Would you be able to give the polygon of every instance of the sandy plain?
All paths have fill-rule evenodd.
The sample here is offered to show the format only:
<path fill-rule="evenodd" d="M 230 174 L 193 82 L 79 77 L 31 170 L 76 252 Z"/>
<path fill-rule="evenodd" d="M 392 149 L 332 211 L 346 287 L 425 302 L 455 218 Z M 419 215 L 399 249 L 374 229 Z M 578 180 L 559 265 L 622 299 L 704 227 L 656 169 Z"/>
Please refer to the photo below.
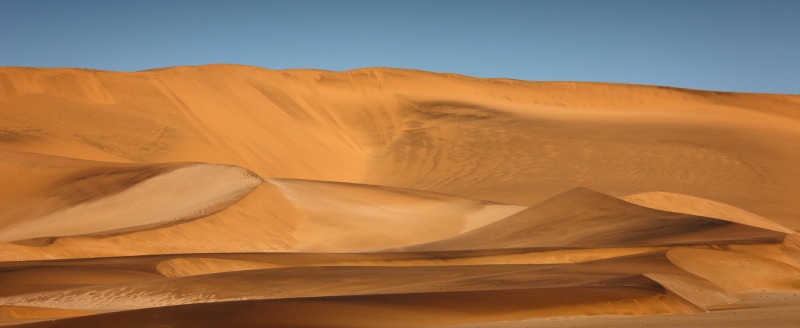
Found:
<path fill-rule="evenodd" d="M 408 70 L 374 68 L 340 72 L 312 70 L 273 70 L 233 65 L 207 65 L 127 73 L 76 69 L 0 68 L 0 324 L 24 327 L 441 327 L 547 327 L 788 326 L 800 316 L 800 164 L 800 96 L 713 92 L 637 85 L 484 79 Z"/>

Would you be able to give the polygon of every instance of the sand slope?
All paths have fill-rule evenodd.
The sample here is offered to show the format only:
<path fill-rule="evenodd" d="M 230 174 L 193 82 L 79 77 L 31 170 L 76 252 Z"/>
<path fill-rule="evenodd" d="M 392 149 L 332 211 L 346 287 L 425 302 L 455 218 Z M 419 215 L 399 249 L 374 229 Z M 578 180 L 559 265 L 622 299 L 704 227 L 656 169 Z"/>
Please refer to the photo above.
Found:
<path fill-rule="evenodd" d="M 549 315 L 646 314 L 691 313 L 703 312 L 690 299 L 704 307 L 734 302 L 738 300 L 714 285 L 674 265 L 663 251 L 637 256 L 565 265 L 523 266 L 499 266 L 378 268 L 374 267 L 320 267 L 308 269 L 270 269 L 172 280 L 169 290 L 160 286 L 171 280 L 157 281 L 118 286 L 111 290 L 100 289 L 95 292 L 106 294 L 108 302 L 91 302 L 87 289 L 29 296 L 27 300 L 14 300 L 20 303 L 48 302 L 62 306 L 85 307 L 151 306 L 190 303 L 211 303 L 219 306 L 189 307 L 156 307 L 165 310 L 136 311 L 64 321 L 63 324 L 87 324 L 109 320 L 142 324 L 167 323 L 174 325 L 208 325 L 234 322 L 238 325 L 330 326 L 334 323 L 349 326 L 398 326 L 399 321 L 406 325 L 423 326 L 434 324 L 459 323 Z M 172 311 L 202 311 L 218 314 L 204 318 L 202 323 Z M 240 302 L 246 299 L 281 299 L 268 302 Z M 322 316 L 297 316 L 304 311 L 312 311 Z M 240 300 L 230 304 L 229 294 L 239 296 Z M 364 313 L 373 313 L 374 317 L 365 320 Z M 255 315 L 259 311 L 276 315 Z M 326 292 L 326 297 L 313 296 Z M 583 295 L 578 299 L 567 295 Z"/>
<path fill-rule="evenodd" d="M 454 250 L 516 248 L 546 249 L 553 248 L 630 247 L 637 246 L 657 246 L 703 244 L 750 243 L 768 243 L 781 241 L 785 233 L 709 218 L 661 211 L 638 206 L 582 187 L 561 194 L 502 220 L 449 239 L 406 248 L 406 250 Z"/>
<path fill-rule="evenodd" d="M 794 220 L 800 212 L 800 175 L 792 164 L 800 160 L 800 101 L 797 96 L 736 94 L 644 86 L 591 83 L 555 83 L 472 78 L 455 75 L 391 69 L 364 69 L 338 73 L 313 70 L 276 71 L 232 65 L 209 65 L 127 73 L 69 69 L 0 68 L 0 148 L 106 161 L 161 162 L 202 162 L 232 164 L 249 169 L 260 176 L 360 183 L 418 189 L 515 205 L 531 205 L 571 188 L 586 187 L 613 195 L 653 191 L 667 191 L 717 200 L 764 216 L 795 230 L 800 227 Z"/>
<path fill-rule="evenodd" d="M 763 319 L 747 306 L 786 316 L 783 327 L 792 324 L 788 295 L 800 289 L 800 145 L 800 96 L 726 93 L 621 84 L 517 81 L 381 68 L 334 72 L 314 70 L 273 70 L 231 65 L 168 68 L 129 73 L 71 69 L 0 68 L 0 324 L 33 327 L 117 326 L 224 327 L 423 327 L 474 324 L 568 326 L 572 323 L 626 327 L 674 322 L 733 323 L 724 316 L 742 314 L 750 324 Z"/>
<path fill-rule="evenodd" d="M 657 283 L 640 276 L 644 272 L 692 276 L 671 263 L 662 252 L 646 254 L 574 264 L 530 265 L 415 266 L 309 267 L 264 269 L 167 279 L 111 284 L 106 287 L 83 287 L 58 291 L 0 298 L 0 303 L 28 306 L 41 306 L 45 304 L 52 307 L 101 311 L 240 300 L 380 294 L 436 293 L 490 290 L 550 289 L 594 286 L 601 289 L 607 288 L 616 294 L 615 288 L 639 286 L 653 288 L 656 294 L 664 291 Z"/>
<path fill-rule="evenodd" d="M 20 245 L 0 244 L 4 252 L 0 258 L 17 259 L 65 258 L 180 253 L 249 252 L 286 250 L 320 252 L 364 251 L 406 246 L 447 238 L 503 218 L 526 208 L 428 192 L 375 186 L 283 179 L 269 179 L 263 182 L 240 168 L 219 165 L 193 164 L 166 174 L 150 179 L 115 195 L 97 201 L 70 207 L 20 223 L 0 232 L 1 236 Z M 223 212 L 213 213 L 237 201 L 237 206 Z M 177 194 L 169 186 L 176 186 L 189 193 Z M 96 237 L 46 238 L 78 235 Z M 176 222 L 186 222 L 182 224 L 157 227 Z M 186 221 L 202 216 L 202 220 Z"/>
<path fill-rule="evenodd" d="M 301 213 L 304 219 L 296 226 L 292 236 L 299 241 L 292 251 L 368 251 L 415 244 L 447 238 L 491 223 L 523 210 L 523 206 L 506 205 L 423 191 L 350 184 L 282 179 L 268 179 L 269 183 L 276 185 Z"/>
<path fill-rule="evenodd" d="M 695 215 L 709 217 L 761 228 L 788 233 L 794 233 L 794 230 L 787 228 L 767 219 L 757 215 L 726 204 L 710 200 L 692 196 L 665 192 L 649 192 L 623 196 L 619 198 L 628 202 L 642 206 L 661 210 Z"/>
<path fill-rule="evenodd" d="M 21 182 L 24 193 L 17 189 L 7 189 L 13 196 L 4 198 L 4 205 L 8 207 L 0 221 L 3 227 L 0 233 L 0 241 L 5 242 L 44 239 L 69 236 L 110 234 L 143 229 L 201 217 L 228 207 L 241 199 L 261 183 L 261 179 L 245 169 L 233 166 L 200 164 L 126 165 L 110 165 L 4 151 L 2 179 L 9 180 L 9 186 Z M 20 179 L 20 174 L 29 175 L 32 179 Z M 51 162 L 63 162 L 63 167 Z"/>

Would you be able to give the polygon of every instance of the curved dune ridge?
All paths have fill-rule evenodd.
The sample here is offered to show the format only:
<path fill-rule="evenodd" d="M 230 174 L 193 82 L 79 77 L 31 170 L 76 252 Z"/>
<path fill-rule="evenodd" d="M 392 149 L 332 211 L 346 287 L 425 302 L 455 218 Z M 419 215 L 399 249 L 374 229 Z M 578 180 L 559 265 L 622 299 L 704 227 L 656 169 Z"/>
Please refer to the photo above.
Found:
<path fill-rule="evenodd" d="M 372 186 L 301 180 L 267 179 L 269 183 L 276 185 L 301 213 L 303 218 L 291 236 L 299 241 L 292 251 L 356 251 L 377 250 L 393 247 L 411 245 L 451 237 L 501 219 L 524 209 L 524 206 L 507 205 L 423 191 Z"/>
<path fill-rule="evenodd" d="M 127 230 L 136 233 L 121 234 L 119 230 L 112 236 L 101 238 L 60 238 L 45 247 L 24 247 L 37 240 L 16 243 L 23 246 L 5 245 L 3 257 L 7 259 L 69 258 L 174 253 L 245 252 L 275 251 L 342 252 L 366 251 L 400 247 L 452 237 L 466 231 L 501 219 L 526 207 L 507 205 L 422 191 L 376 186 L 288 179 L 267 179 L 237 205 L 245 208 L 239 212 L 236 206 L 228 211 L 216 213 L 210 210 L 191 213 L 192 217 L 169 219 L 180 203 L 155 192 L 132 202 L 130 207 L 120 206 L 114 209 L 122 214 L 121 218 L 108 223 L 122 224 L 126 218 L 132 222 L 144 215 L 151 215 L 145 220 L 139 219 L 140 224 Z M 175 183 L 182 190 L 187 186 L 200 189 L 189 189 L 191 198 L 182 199 L 189 205 L 207 195 L 201 185 L 192 185 L 183 180 L 174 180 L 165 175 L 163 180 L 149 180 L 160 192 L 172 192 L 170 188 L 163 188 L 159 185 Z M 115 199 L 126 197 L 127 193 L 120 193 L 95 205 L 69 208 L 66 213 L 84 212 L 99 219 L 107 218 L 113 211 L 103 210 L 102 205 L 113 204 Z M 228 192 L 224 188 L 240 186 L 235 178 L 206 170 L 197 170 L 209 183 L 226 182 L 208 192 Z M 157 226 L 198 217 L 208 215 L 204 220 L 163 227 Z M 83 215 L 78 222 L 62 221 L 61 225 L 71 227 L 94 217 Z M 137 209 L 143 200 L 150 204 L 144 213 Z M 148 192 L 150 184 L 142 183 L 138 190 Z M 54 225 L 39 231 L 43 234 L 61 226 Z M 163 218 L 149 227 L 140 223 Z M 205 206 L 213 205 L 209 199 L 198 203 Z M 26 224 L 33 226 L 42 221 L 34 221 Z M 49 216 L 64 216 L 60 211 Z M 238 169 L 228 172 L 236 176 Z M 187 195 L 169 195 L 169 197 L 183 197 Z M 110 234 L 109 229 L 99 235 Z M 185 238 L 192 235 L 201 238 Z M 241 182 L 250 183 L 249 178 Z"/>
<path fill-rule="evenodd" d="M 312 297 L 342 295 L 399 294 L 434 292 L 453 292 L 519 289 L 543 289 L 599 286 L 610 287 L 637 287 L 653 289 L 653 297 L 663 288 L 648 279 L 629 279 L 632 275 L 637 276 L 645 272 L 652 272 L 683 275 L 690 275 L 668 261 L 663 251 L 646 254 L 574 264 L 544 265 L 535 266 L 523 265 L 494 266 L 400 267 L 308 267 L 253 270 L 121 284 L 102 288 L 80 288 L 30 295 L 0 298 L 0 304 L 10 303 L 28 306 L 45 304 L 61 308 L 78 308 L 92 310 L 115 310 L 222 301 Z"/>
<path fill-rule="evenodd" d="M 517 248 L 527 248 L 531 249 L 654 246 L 735 243 L 765 243 L 782 241 L 785 233 L 709 218 L 655 210 L 634 205 L 610 196 L 583 188 L 579 188 L 561 194 L 500 221 L 446 240 L 405 248 L 407 250 L 455 250 Z"/>
<path fill-rule="evenodd" d="M 729 205 L 722 203 L 687 195 L 665 192 L 648 192 L 618 197 L 621 199 L 628 202 L 642 206 L 660 210 L 710 217 L 760 228 L 787 233 L 794 233 L 795 231 L 757 215 Z"/>
<path fill-rule="evenodd" d="M 261 183 L 261 179 L 246 169 L 227 165 L 197 164 L 186 164 L 168 169 L 157 166 L 135 166 L 129 165 L 103 166 L 92 163 L 75 175 L 68 174 L 51 183 L 46 193 L 28 197 L 67 199 L 67 203 L 43 215 L 27 217 L 8 217 L 3 220 L 4 228 L 0 234 L 0 241 L 7 242 L 43 238 L 112 234 L 140 230 L 205 216 L 225 208 L 241 199 Z M 57 171 L 50 168 L 36 168 L 42 163 L 29 163 L 34 175 L 38 175 L 37 169 L 44 171 Z M 91 194 L 99 190 L 105 191 L 100 194 Z"/>
<path fill-rule="evenodd" d="M 337 72 L 313 70 L 276 71 L 233 65 L 207 65 L 127 73 L 73 69 L 0 68 L 0 325 L 31 327 L 118 326 L 221 327 L 424 327 L 462 325 L 520 326 L 583 323 L 588 325 L 632 327 L 641 321 L 614 322 L 613 316 L 702 319 L 688 321 L 703 326 L 720 318 L 768 315 L 776 326 L 786 326 L 797 309 L 786 295 L 800 290 L 800 170 L 800 96 L 726 93 L 621 84 L 517 81 L 379 68 Z"/>
<path fill-rule="evenodd" d="M 793 229 L 800 228 L 800 223 L 794 223 L 800 209 L 786 204 L 800 204 L 800 174 L 792 164 L 800 160 L 800 101 L 798 96 L 724 93 L 646 86 L 595 83 L 541 82 L 488 79 L 396 69 L 364 69 L 342 72 L 311 70 L 276 71 L 235 65 L 208 65 L 128 73 L 70 69 L 0 68 L 0 148 L 100 161 L 149 163 L 196 162 L 231 164 L 246 168 L 261 176 L 370 184 L 422 190 L 515 205 L 532 205 L 561 192 L 581 186 L 615 195 L 655 191 L 668 191 L 721 201 L 756 213 Z"/>

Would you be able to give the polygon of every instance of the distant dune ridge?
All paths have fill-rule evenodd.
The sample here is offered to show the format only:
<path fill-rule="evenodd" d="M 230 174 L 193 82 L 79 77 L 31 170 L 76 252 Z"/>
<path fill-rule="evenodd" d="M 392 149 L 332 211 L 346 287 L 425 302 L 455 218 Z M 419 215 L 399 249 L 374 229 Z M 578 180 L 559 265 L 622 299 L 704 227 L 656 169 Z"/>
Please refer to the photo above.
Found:
<path fill-rule="evenodd" d="M 408 70 L 376 68 L 339 72 L 312 70 L 273 70 L 231 65 L 168 68 L 129 73 L 71 69 L 0 68 L 0 323 L 27 327 L 140 326 L 203 327 L 427 327 L 477 324 L 498 327 L 569 325 L 570 321 L 600 326 L 638 326 L 656 314 L 677 324 L 686 315 L 713 321 L 736 315 L 758 321 L 754 307 L 771 314 L 763 326 L 784 326 L 797 314 L 800 272 L 800 96 L 712 92 L 637 85 L 485 79 Z M 613 316 L 641 318 L 621 324 Z"/>

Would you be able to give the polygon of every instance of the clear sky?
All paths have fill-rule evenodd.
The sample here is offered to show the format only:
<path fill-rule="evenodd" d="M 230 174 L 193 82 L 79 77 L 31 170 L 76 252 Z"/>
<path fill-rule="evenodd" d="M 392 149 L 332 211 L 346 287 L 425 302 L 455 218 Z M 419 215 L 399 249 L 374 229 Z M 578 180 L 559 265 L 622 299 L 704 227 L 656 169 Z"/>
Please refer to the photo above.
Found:
<path fill-rule="evenodd" d="M 671 0 L 587 1 L 162 1 L 60 1 L 0 0 L 0 66 L 75 67 L 128 71 L 170 66 L 215 63 L 235 63 L 275 69 L 316 68 L 335 71 L 374 66 L 408 68 L 483 77 L 502 77 L 530 80 L 596 81 L 661 85 L 714 90 L 800 94 L 800 1 Z"/>

